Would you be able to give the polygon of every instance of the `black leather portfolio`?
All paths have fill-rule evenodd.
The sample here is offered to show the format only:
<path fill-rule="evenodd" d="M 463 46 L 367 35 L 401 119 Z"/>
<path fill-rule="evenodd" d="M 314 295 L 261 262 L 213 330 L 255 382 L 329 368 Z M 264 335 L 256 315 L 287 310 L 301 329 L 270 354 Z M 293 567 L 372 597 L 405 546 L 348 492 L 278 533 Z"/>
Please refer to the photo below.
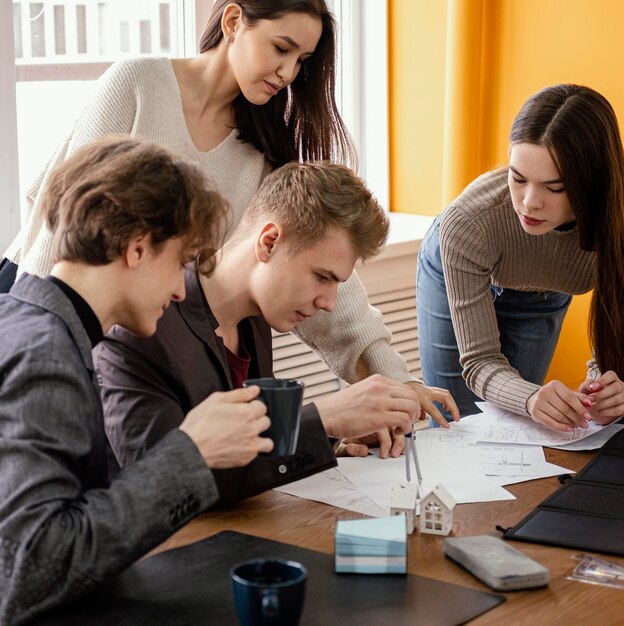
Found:
<path fill-rule="evenodd" d="M 579 474 L 542 502 L 537 508 L 514 527 L 503 532 L 505 538 L 624 556 L 624 429 L 608 441 L 598 453 Z"/>
<path fill-rule="evenodd" d="M 363 575 L 334 573 L 334 556 L 231 531 L 224 531 L 212 537 L 181 548 L 161 553 L 137 563 L 94 593 L 75 603 L 41 617 L 33 623 L 39 625 L 166 626 L 236 625 L 236 619 L 230 586 L 229 570 L 237 562 L 256 557 L 273 557 L 293 559 L 304 564 L 308 571 L 307 589 L 301 625 L 339 624 L 343 626 L 381 625 L 403 626 L 447 626 L 465 623 L 503 602 L 504 596 L 469 589 L 413 575 Z"/>

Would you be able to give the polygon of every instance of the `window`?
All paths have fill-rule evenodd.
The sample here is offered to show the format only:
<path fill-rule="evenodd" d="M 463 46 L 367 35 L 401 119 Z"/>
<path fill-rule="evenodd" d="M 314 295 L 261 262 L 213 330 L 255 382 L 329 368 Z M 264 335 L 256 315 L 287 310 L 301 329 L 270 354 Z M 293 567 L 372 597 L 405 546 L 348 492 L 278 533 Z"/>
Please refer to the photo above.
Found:
<path fill-rule="evenodd" d="M 334 0 L 329 2 L 338 22 L 339 28 L 338 75 L 337 93 L 338 105 L 357 146 L 360 162 L 360 173 L 381 204 L 387 208 L 389 195 L 388 164 L 388 117 L 387 86 L 388 82 L 387 25 L 387 4 L 380 0 Z"/>
<path fill-rule="evenodd" d="M 0 150 L 0 250 L 4 251 L 19 229 L 20 220 L 19 203 L 19 188 L 16 183 L 18 176 L 16 113 L 15 88 L 15 69 L 13 55 L 12 7 L 10 3 L 0 1 L 0 135 L 3 144 Z"/>
<path fill-rule="evenodd" d="M 21 198 L 69 129 L 90 92 L 92 82 L 114 61 L 120 58 L 145 54 L 169 56 L 188 56 L 195 52 L 198 32 L 202 32 L 211 4 L 208 0 L 98 0 L 13 0 L 0 3 L 0 133 L 7 138 L 0 162 L 0 255 L 19 231 Z M 360 159 L 360 172 L 383 205 L 387 206 L 388 191 L 387 122 L 386 83 L 386 3 L 379 0 L 328 0 L 339 24 L 338 104 L 357 146 Z"/>
<path fill-rule="evenodd" d="M 19 165 L 21 187 L 19 196 L 24 197 L 27 188 L 73 123 L 90 92 L 92 84 L 116 59 L 143 55 L 181 56 L 183 34 L 179 26 L 183 17 L 179 0 L 101 0 L 96 3 L 83 0 L 12 0 L 13 11 Z"/>
<path fill-rule="evenodd" d="M 195 1 L 188 0 L 100 0 L 96 3 L 86 0 L 12 0 L 0 6 L 0 129 L 7 140 L 0 167 L 0 253 L 5 250 L 19 229 L 21 199 L 73 122 L 90 92 L 92 84 L 112 62 L 120 58 L 145 54 L 180 56 L 195 50 Z M 198 17 L 203 19 L 208 2 L 201 1 L 197 8 Z"/>

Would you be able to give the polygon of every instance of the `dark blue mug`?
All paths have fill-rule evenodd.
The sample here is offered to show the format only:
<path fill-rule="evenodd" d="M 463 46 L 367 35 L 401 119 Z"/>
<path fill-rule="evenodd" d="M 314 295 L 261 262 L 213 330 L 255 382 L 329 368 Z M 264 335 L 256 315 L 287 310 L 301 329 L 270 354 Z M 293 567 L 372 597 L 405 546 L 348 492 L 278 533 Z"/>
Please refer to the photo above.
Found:
<path fill-rule="evenodd" d="M 250 560 L 237 564 L 230 570 L 230 574 L 236 611 L 241 626 L 297 626 L 303 608 L 307 575 L 307 569 L 298 562 L 280 559 L 259 558 Z"/>
<path fill-rule="evenodd" d="M 256 378 L 243 381 L 243 387 L 254 385 L 259 386 L 261 391 L 258 399 L 262 400 L 267 406 L 267 414 L 271 421 L 271 426 L 262 435 L 271 438 L 274 443 L 274 448 L 268 455 L 275 456 L 293 455 L 296 450 L 300 425 L 301 408 L 303 399 L 304 382 L 292 379 Z"/>

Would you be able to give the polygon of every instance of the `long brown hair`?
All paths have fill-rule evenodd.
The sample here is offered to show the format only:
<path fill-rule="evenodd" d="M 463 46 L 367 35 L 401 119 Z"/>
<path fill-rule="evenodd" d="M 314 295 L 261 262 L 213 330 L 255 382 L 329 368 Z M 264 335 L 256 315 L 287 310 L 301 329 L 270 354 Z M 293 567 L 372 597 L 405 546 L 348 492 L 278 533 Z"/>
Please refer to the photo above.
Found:
<path fill-rule="evenodd" d="M 240 93 L 233 104 L 239 139 L 250 143 L 263 154 L 274 168 L 294 160 L 329 160 L 355 165 L 355 152 L 348 132 L 338 111 L 335 100 L 336 30 L 335 21 L 324 0 L 238 0 L 245 25 L 252 27 L 260 20 L 276 20 L 290 13 L 302 13 L 321 19 L 322 33 L 313 55 L 304 62 L 296 78 L 286 89 L 282 89 L 264 105 L 253 105 Z M 221 19 L 224 9 L 232 0 L 216 0 L 199 47 L 201 53 L 217 46 L 223 37 Z"/>
<path fill-rule="evenodd" d="M 589 330 L 594 355 L 601 371 L 614 370 L 620 378 L 624 377 L 624 314 L 622 310 L 622 297 L 624 293 L 624 152 L 615 112 L 604 96 L 587 87 L 569 84 L 547 87 L 531 97 L 522 107 L 512 126 L 510 137 L 511 143 L 526 142 L 542 145 L 548 149 L 558 168 L 578 225 L 581 249 L 595 253 L 594 288 L 590 311 Z"/>

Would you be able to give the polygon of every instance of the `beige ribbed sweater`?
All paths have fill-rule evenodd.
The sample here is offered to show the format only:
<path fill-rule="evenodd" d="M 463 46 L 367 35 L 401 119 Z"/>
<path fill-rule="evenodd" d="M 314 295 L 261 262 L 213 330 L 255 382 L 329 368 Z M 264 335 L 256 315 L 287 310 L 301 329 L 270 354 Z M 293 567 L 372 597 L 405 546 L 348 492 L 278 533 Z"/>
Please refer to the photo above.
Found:
<path fill-rule="evenodd" d="M 99 79 L 93 96 L 78 118 L 69 137 L 60 147 L 32 186 L 28 196 L 30 211 L 28 220 L 4 256 L 19 264 L 19 271 L 45 276 L 52 267 L 51 235 L 45 226 L 40 207 L 41 193 L 53 168 L 74 151 L 102 136 L 117 133 L 148 139 L 197 164 L 229 202 L 232 210 L 232 225 L 237 223 L 251 198 L 270 169 L 262 154 L 249 144 L 238 141 L 235 130 L 220 145 L 207 152 L 198 152 L 189 136 L 183 113 L 180 92 L 170 60 L 163 58 L 141 58 L 116 63 Z M 350 382 L 357 381 L 356 367 L 359 361 L 372 373 L 379 373 L 400 382 L 411 380 L 404 359 L 389 346 L 390 334 L 384 325 L 380 313 L 369 306 L 364 288 L 355 274 L 348 282 L 340 286 L 336 310 L 330 315 L 323 312 L 298 327 L 297 333 L 308 345 L 316 350 L 338 376 Z"/>
<path fill-rule="evenodd" d="M 524 231 L 513 208 L 507 183 L 507 169 L 503 168 L 483 175 L 473 182 L 447 209 L 441 219 L 439 231 L 441 254 L 453 324 L 461 356 L 460 360 L 467 384 L 478 396 L 515 413 L 527 415 L 526 401 L 540 387 L 522 379 L 500 351 L 499 334 L 489 284 L 521 291 L 557 291 L 572 294 L 585 293 L 593 288 L 594 255 L 580 249 L 577 227 L 567 231 L 552 231 L 544 235 L 532 236 Z"/>

